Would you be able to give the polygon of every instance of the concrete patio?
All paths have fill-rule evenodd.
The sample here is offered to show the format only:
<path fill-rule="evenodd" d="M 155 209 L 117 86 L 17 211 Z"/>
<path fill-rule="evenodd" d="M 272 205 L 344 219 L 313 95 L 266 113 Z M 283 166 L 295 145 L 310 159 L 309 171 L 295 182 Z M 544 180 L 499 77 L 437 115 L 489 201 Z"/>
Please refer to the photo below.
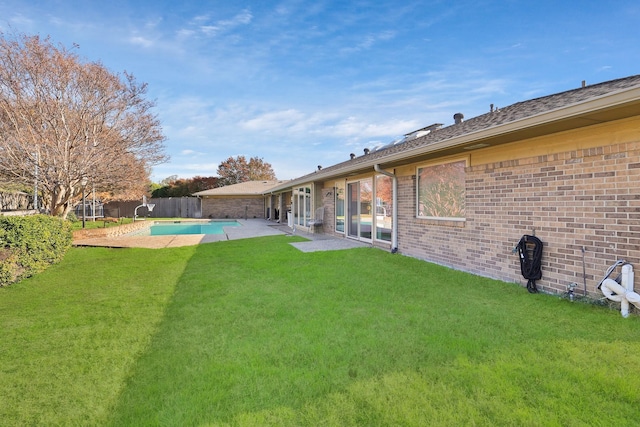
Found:
<path fill-rule="evenodd" d="M 214 235 L 197 234 L 187 235 L 175 235 L 153 236 L 145 235 L 137 232 L 115 237 L 99 237 L 76 239 L 72 242 L 74 246 L 124 248 L 130 248 L 134 247 L 155 249 L 186 246 L 229 240 L 233 240 L 276 235 L 296 235 L 309 240 L 305 242 L 292 242 L 291 245 L 304 252 L 311 252 L 325 250 L 337 250 L 371 246 L 365 243 L 349 239 L 331 236 L 319 233 L 310 233 L 295 231 L 287 226 L 262 219 L 249 219 L 245 220 L 239 219 L 239 227 L 224 227 L 224 234 Z"/>

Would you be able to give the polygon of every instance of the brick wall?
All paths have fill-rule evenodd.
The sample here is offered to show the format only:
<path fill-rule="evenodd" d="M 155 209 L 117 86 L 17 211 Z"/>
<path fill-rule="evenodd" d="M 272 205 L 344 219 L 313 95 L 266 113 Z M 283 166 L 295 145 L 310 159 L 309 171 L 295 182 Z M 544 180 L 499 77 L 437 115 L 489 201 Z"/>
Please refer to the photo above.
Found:
<path fill-rule="evenodd" d="M 329 186 L 325 182 L 325 187 L 321 189 L 322 200 L 322 204 L 324 207 L 324 215 L 322 231 L 329 234 L 333 234 L 335 230 L 335 187 Z"/>
<path fill-rule="evenodd" d="M 202 218 L 223 219 L 227 218 L 236 219 L 249 218 L 265 218 L 265 199 L 261 196 L 257 198 L 203 198 L 202 201 Z"/>
<path fill-rule="evenodd" d="M 640 269 L 640 141 L 472 166 L 466 169 L 466 222 L 460 223 L 415 219 L 416 176 L 399 176 L 399 248 L 401 253 L 485 276 L 526 284 L 526 280 L 521 276 L 518 256 L 511 252 L 523 234 L 534 234 L 545 243 L 542 265 L 543 277 L 537 284 L 544 291 L 565 292 L 569 283 L 578 283 L 577 291 L 583 290 L 583 247 L 588 292 L 594 296 L 600 295 L 596 287 L 609 265 L 622 258 L 633 264 L 635 269 Z"/>

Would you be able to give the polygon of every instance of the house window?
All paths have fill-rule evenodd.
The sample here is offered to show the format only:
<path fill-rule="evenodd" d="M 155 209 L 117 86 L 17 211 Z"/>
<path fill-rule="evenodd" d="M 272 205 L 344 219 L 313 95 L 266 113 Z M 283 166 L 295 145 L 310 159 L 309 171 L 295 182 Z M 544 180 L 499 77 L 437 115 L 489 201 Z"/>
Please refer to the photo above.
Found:
<path fill-rule="evenodd" d="M 417 168 L 417 217 L 422 218 L 456 220 L 465 220 L 465 174 L 466 160 L 426 166 Z"/>
<path fill-rule="evenodd" d="M 335 230 L 338 232 L 344 233 L 345 229 L 345 181 L 340 181 L 335 184 L 336 188 L 335 195 Z"/>

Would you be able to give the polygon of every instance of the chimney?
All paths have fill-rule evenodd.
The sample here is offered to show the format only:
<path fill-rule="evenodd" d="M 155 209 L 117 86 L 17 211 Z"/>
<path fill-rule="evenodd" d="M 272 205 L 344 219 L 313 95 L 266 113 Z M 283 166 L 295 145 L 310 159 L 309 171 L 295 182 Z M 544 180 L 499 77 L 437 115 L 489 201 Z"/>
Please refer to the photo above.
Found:
<path fill-rule="evenodd" d="M 461 113 L 457 113 L 453 116 L 455 123 L 455 124 L 459 124 L 463 122 L 464 118 L 464 115 Z"/>
<path fill-rule="evenodd" d="M 490 112 L 494 112 L 494 104 L 492 104 L 494 103 L 490 104 Z"/>

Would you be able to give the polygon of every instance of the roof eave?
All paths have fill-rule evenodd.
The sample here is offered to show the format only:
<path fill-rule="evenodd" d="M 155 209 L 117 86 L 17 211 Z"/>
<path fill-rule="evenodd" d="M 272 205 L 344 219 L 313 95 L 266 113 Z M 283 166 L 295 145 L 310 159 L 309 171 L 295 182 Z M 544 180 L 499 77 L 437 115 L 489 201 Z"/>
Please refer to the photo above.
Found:
<path fill-rule="evenodd" d="M 552 110 L 507 123 L 483 129 L 398 153 L 371 163 L 371 168 L 374 163 L 385 165 L 394 164 L 398 165 L 399 160 L 408 159 L 407 163 L 411 163 L 413 158 L 418 157 L 423 154 L 438 153 L 455 148 L 462 150 L 466 147 L 480 143 L 484 143 L 492 146 L 579 128 L 610 121 L 640 115 L 640 86 L 633 89 L 608 94 L 601 97 Z"/>
<path fill-rule="evenodd" d="M 461 152 L 468 146 L 482 143 L 493 146 L 530 138 L 605 122 L 640 115 L 640 86 L 606 94 L 596 98 L 551 110 L 499 125 L 464 134 L 430 144 L 398 152 L 385 157 L 378 157 L 351 165 L 347 162 L 344 167 L 315 173 L 291 180 L 285 185 L 275 187 L 263 194 L 276 193 L 288 190 L 298 185 L 361 172 L 371 169 L 377 164 L 383 167 L 393 167 L 411 163 L 419 159 L 446 152 Z"/>

